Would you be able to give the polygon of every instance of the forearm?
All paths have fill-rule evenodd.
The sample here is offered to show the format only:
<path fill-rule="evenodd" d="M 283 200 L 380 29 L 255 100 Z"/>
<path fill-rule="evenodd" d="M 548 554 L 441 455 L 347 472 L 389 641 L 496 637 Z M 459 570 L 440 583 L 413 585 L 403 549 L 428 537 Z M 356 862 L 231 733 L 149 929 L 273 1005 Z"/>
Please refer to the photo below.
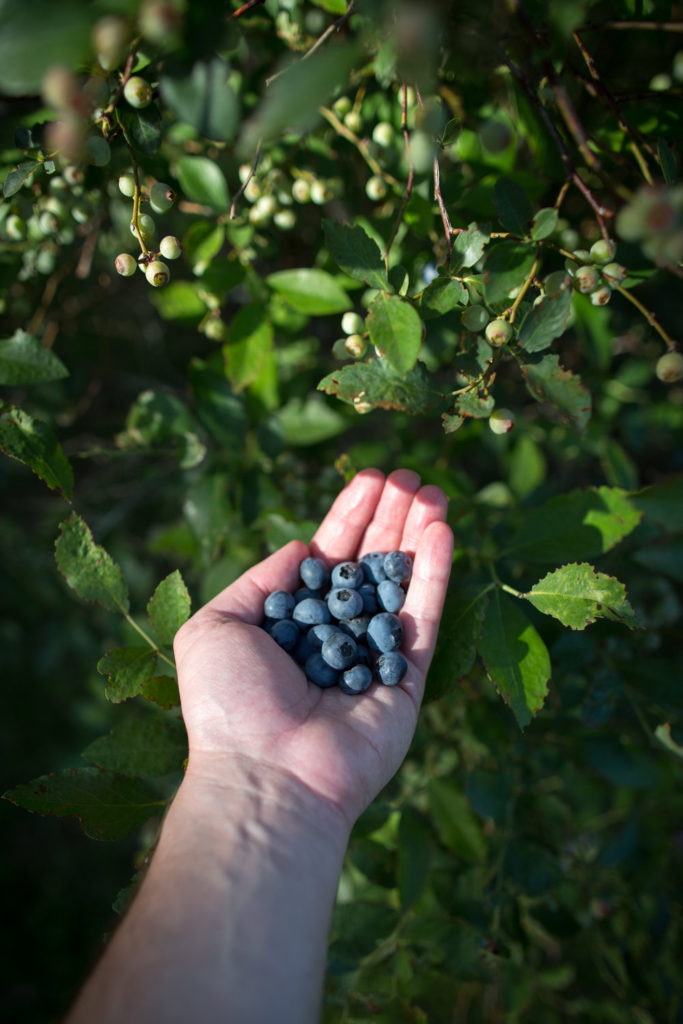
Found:
<path fill-rule="evenodd" d="M 227 784 L 215 784 L 216 771 L 189 770 L 164 823 L 160 841 L 138 896 L 68 1018 L 68 1024 L 97 1021 L 107 1024 L 228 1021 L 232 1024 L 307 1024 L 318 1019 L 329 922 L 349 830 L 341 815 L 295 782 L 258 767 L 226 762 L 222 767 Z"/>

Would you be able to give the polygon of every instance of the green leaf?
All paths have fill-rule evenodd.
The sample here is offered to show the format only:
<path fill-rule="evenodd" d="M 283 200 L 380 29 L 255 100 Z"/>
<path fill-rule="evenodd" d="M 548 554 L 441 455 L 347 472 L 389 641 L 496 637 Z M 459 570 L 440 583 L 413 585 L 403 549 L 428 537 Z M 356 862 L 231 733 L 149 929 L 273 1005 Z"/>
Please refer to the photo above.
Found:
<path fill-rule="evenodd" d="M 459 231 L 454 240 L 451 264 L 453 271 L 473 266 L 480 260 L 490 239 L 490 232 L 473 222 L 469 224 L 467 229 Z"/>
<path fill-rule="evenodd" d="M 0 400 L 0 448 L 7 456 L 25 464 L 51 489 L 59 491 L 66 500 L 70 501 L 73 490 L 73 471 L 59 443 L 50 428 L 39 420 L 35 420 L 22 410 Z"/>
<path fill-rule="evenodd" d="M 312 0 L 316 5 L 334 14 L 341 15 L 345 13 L 347 9 L 347 0 Z"/>
<path fill-rule="evenodd" d="M 407 374 L 401 375 L 396 372 L 386 359 L 373 358 L 365 362 L 358 362 L 345 366 L 323 378 L 318 385 L 318 389 L 337 396 L 341 400 L 365 411 L 375 407 L 398 410 L 417 415 L 429 411 L 442 398 L 433 390 L 432 381 L 423 364 L 419 363 Z"/>
<path fill-rule="evenodd" d="M 209 432 L 219 445 L 235 451 L 242 451 L 246 428 L 246 416 L 243 398 L 235 393 L 225 376 L 216 372 L 200 360 L 195 359 L 190 364 L 189 379 L 193 397 L 195 413 L 205 429 Z"/>
<path fill-rule="evenodd" d="M 241 308 L 233 318 L 229 327 L 228 342 L 222 347 L 228 376 L 234 389 L 239 392 L 255 380 L 263 369 L 264 361 L 272 357 L 273 339 L 273 329 L 266 317 L 267 310 L 263 305 L 249 304 Z"/>
<path fill-rule="evenodd" d="M 453 851 L 466 860 L 475 863 L 482 863 L 486 861 L 487 845 L 481 825 L 468 803 L 458 784 L 449 779 L 435 778 L 428 784 L 428 797 L 431 816 L 441 841 L 448 849 Z"/>
<path fill-rule="evenodd" d="M 322 270 L 315 268 L 301 268 L 274 272 L 266 277 L 266 283 L 295 309 L 308 315 L 323 315 L 343 312 L 351 308 L 352 304 L 346 292 L 334 277 Z"/>
<path fill-rule="evenodd" d="M 176 166 L 176 174 L 184 195 L 189 199 L 219 212 L 227 212 L 230 204 L 228 186 L 222 170 L 213 160 L 202 156 L 184 156 L 179 159 Z"/>
<path fill-rule="evenodd" d="M 198 435 L 198 426 L 187 406 L 174 395 L 159 391 L 147 390 L 139 395 L 128 412 L 125 430 L 116 436 L 116 442 L 121 448 L 132 449 L 170 450 L 177 457 L 182 468 L 192 468 L 203 460 L 206 450 Z"/>
<path fill-rule="evenodd" d="M 677 532 L 681 530 L 681 510 L 683 506 L 683 474 L 671 476 L 654 485 L 644 488 L 631 496 L 631 501 L 643 514 L 647 520 L 656 524 L 666 531 Z"/>
<path fill-rule="evenodd" d="M 92 742 L 82 753 L 82 757 L 99 768 L 138 778 L 149 778 L 183 770 L 183 762 L 187 756 L 187 738 L 182 720 L 166 721 L 156 717 L 139 720 L 126 718 L 108 734 Z"/>
<path fill-rule="evenodd" d="M 121 126 L 126 140 L 134 150 L 146 157 L 152 157 L 158 152 L 162 139 L 160 115 L 154 106 L 139 110 L 117 106 L 116 115 Z"/>
<path fill-rule="evenodd" d="M 461 282 L 455 279 L 439 276 L 434 279 L 422 292 L 420 300 L 420 309 L 426 317 L 435 317 L 443 315 L 460 306 L 466 305 L 469 300 L 467 290 Z"/>
<path fill-rule="evenodd" d="M 527 234 L 527 227 L 532 215 L 532 206 L 524 190 L 517 182 L 504 177 L 497 180 L 494 187 L 494 201 L 500 222 L 505 230 L 514 234 L 523 235 Z"/>
<path fill-rule="evenodd" d="M 183 239 L 183 246 L 184 256 L 196 276 L 201 276 L 206 272 L 215 256 L 220 252 L 225 240 L 225 228 L 221 225 L 216 225 L 209 221 L 202 220 L 194 223 L 188 230 Z"/>
<path fill-rule="evenodd" d="M 194 325 L 199 322 L 207 312 L 207 306 L 199 294 L 200 285 L 196 283 L 187 281 L 171 282 L 166 288 L 152 290 L 151 300 L 161 316 L 167 320 L 183 322 Z"/>
<path fill-rule="evenodd" d="M 382 940 L 392 934 L 399 922 L 399 912 L 383 903 L 355 899 L 349 903 L 337 903 L 334 908 L 330 931 L 330 945 L 329 952 L 332 964 L 341 964 L 343 969 L 348 969 L 358 964 L 371 953 Z"/>
<path fill-rule="evenodd" d="M 538 402 L 546 402 L 556 407 L 567 421 L 571 423 L 577 430 L 584 430 L 591 416 L 592 406 L 590 394 L 583 385 L 579 377 L 561 367 L 558 355 L 547 354 L 541 357 L 533 357 L 527 361 L 520 361 L 522 373 L 530 393 Z"/>
<path fill-rule="evenodd" d="M 234 138 L 239 122 L 240 113 L 238 100 L 229 82 L 230 68 L 227 62 L 218 56 L 209 61 L 197 61 L 189 73 L 163 74 L 160 80 L 160 90 L 163 101 L 177 116 L 179 120 L 192 126 L 199 135 L 207 139 L 229 142 Z"/>
<path fill-rule="evenodd" d="M 110 610 L 128 611 L 129 605 L 127 588 L 120 569 L 105 549 L 95 544 L 91 531 L 82 518 L 74 512 L 60 526 L 60 534 L 55 545 L 55 554 L 58 567 L 69 585 L 83 600 L 97 603 Z"/>
<path fill-rule="evenodd" d="M 318 395 L 312 395 L 304 399 L 294 397 L 278 411 L 278 418 L 285 441 L 291 446 L 307 446 L 320 443 L 338 435 L 348 428 L 350 422 L 335 407 Z"/>
<path fill-rule="evenodd" d="M 664 138 L 659 138 L 657 150 L 659 162 L 662 169 L 662 174 L 667 185 L 674 186 L 677 181 L 677 170 L 675 152 Z"/>
<path fill-rule="evenodd" d="M 0 340 L 0 385 L 13 386 L 32 384 L 61 379 L 69 375 L 68 371 L 59 358 L 38 340 L 22 330 L 17 330 L 11 338 Z"/>
<path fill-rule="evenodd" d="M 16 169 L 8 173 L 3 185 L 3 194 L 4 198 L 9 198 L 18 192 L 25 183 L 30 183 L 33 175 L 40 169 L 42 169 L 42 164 L 38 161 L 32 160 L 20 163 Z"/>
<path fill-rule="evenodd" d="M 564 566 L 547 574 L 524 596 L 542 613 L 551 615 L 567 627 L 580 630 L 593 623 L 600 617 L 623 623 L 633 629 L 636 624 L 634 612 L 627 599 L 625 586 L 618 580 L 603 573 L 596 572 L 593 566 L 587 563 L 576 563 Z"/>
<path fill-rule="evenodd" d="M 348 75 L 357 56 L 357 49 L 351 44 L 327 46 L 303 60 L 289 57 L 277 69 L 277 86 L 273 82 L 253 115 L 245 124 L 238 145 L 238 156 L 245 159 L 254 153 L 259 141 L 276 139 L 286 131 L 298 134 L 306 132 L 313 128 L 320 118 L 320 107 L 338 88 L 346 85 Z"/>
<path fill-rule="evenodd" d="M 361 226 L 342 225 L 325 218 L 323 225 L 327 247 L 332 257 L 340 268 L 353 279 L 366 283 L 370 287 L 385 291 L 388 287 L 385 265 L 378 244 L 371 238 Z"/>
<path fill-rule="evenodd" d="M 191 606 L 190 597 L 179 570 L 175 570 L 158 584 L 147 606 L 147 613 L 154 632 L 161 644 L 171 645 L 177 631 L 190 616 Z"/>
<path fill-rule="evenodd" d="M 110 651 L 101 658 L 97 666 L 98 672 L 107 677 L 108 683 L 104 695 L 114 704 L 138 695 L 144 682 L 155 673 L 157 660 L 157 652 L 145 644 L 119 648 Z"/>
<path fill-rule="evenodd" d="M 529 274 L 534 264 L 535 255 L 533 246 L 518 241 L 504 240 L 493 244 L 487 253 L 484 271 L 484 285 L 487 302 L 493 306 L 506 302 L 510 291 L 521 286 Z"/>
<path fill-rule="evenodd" d="M 31 812 L 60 817 L 72 815 L 77 817 L 86 835 L 94 839 L 110 841 L 117 840 L 135 832 L 152 816 L 158 813 L 165 807 L 166 801 L 160 799 L 155 791 L 142 782 L 93 767 L 61 770 L 39 777 L 4 794 L 5 798 Z"/>
<path fill-rule="evenodd" d="M 486 395 L 472 392 L 468 392 L 458 396 L 454 404 L 454 408 L 459 416 L 463 418 L 485 418 L 489 417 L 495 405 L 495 400 L 493 395 Z"/>
<path fill-rule="evenodd" d="M 395 296 L 379 295 L 371 305 L 366 321 L 372 343 L 380 355 L 384 356 L 399 374 L 407 374 L 416 364 L 422 342 L 422 321 L 413 306 Z"/>
<path fill-rule="evenodd" d="M 484 621 L 478 644 L 478 648 L 488 675 L 503 699 L 511 708 L 520 727 L 525 728 L 543 705 L 547 694 L 547 686 L 551 673 L 550 659 L 546 646 L 534 627 L 521 610 L 519 600 L 509 597 L 497 588 L 493 594 Z"/>
<path fill-rule="evenodd" d="M 677 580 L 683 583 L 683 536 L 672 539 L 665 537 L 659 542 L 647 545 L 638 549 L 632 556 L 635 561 L 650 571 L 659 573 Z"/>
<path fill-rule="evenodd" d="M 594 558 L 608 551 L 635 529 L 642 517 L 630 496 L 618 488 L 599 487 L 573 491 L 557 496 L 530 512 L 522 526 L 503 553 L 531 562 L 556 563 Z"/>
<path fill-rule="evenodd" d="M 20 0 L 0 0 L 0 91 L 18 96 L 35 96 L 39 94 L 44 73 L 50 66 L 63 65 L 76 68 L 91 54 L 90 32 L 97 13 L 76 0 L 64 0 L 57 5 L 50 0 L 31 0 L 30 4 Z"/>
<path fill-rule="evenodd" d="M 531 235 L 532 239 L 536 241 L 542 240 L 550 236 L 556 229 L 559 217 L 558 211 L 553 207 L 540 209 L 534 216 L 532 222 Z"/>
<path fill-rule="evenodd" d="M 567 274 L 564 285 L 556 292 L 544 295 L 537 305 L 533 305 L 522 323 L 519 334 L 519 344 L 528 352 L 533 353 L 548 347 L 554 339 L 562 335 L 566 329 L 572 309 L 572 291 L 571 280 Z"/>
<path fill-rule="evenodd" d="M 401 814 L 398 833 L 398 887 L 402 908 L 404 912 L 410 908 L 421 895 L 425 888 L 429 879 L 431 846 L 431 831 L 428 823 L 422 814 L 407 804 Z"/>
<path fill-rule="evenodd" d="M 158 705 L 166 710 L 169 710 L 180 705 L 180 697 L 177 679 L 169 675 L 151 676 L 142 683 L 140 693 L 145 699 Z"/>

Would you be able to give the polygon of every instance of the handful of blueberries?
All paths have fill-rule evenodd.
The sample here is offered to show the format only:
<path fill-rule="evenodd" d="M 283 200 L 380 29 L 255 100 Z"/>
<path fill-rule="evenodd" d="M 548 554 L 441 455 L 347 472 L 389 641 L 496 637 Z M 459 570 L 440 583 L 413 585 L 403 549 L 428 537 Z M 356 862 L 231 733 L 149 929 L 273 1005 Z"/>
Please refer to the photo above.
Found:
<path fill-rule="evenodd" d="M 405 600 L 404 586 L 410 580 L 413 559 L 403 551 L 372 552 L 355 561 L 339 562 L 330 571 L 322 560 L 312 557 L 305 558 L 300 565 L 301 587 L 293 594 L 283 590 L 275 590 L 265 599 L 263 628 L 302 668 L 310 681 L 323 689 L 337 685 L 343 692 L 354 695 L 366 692 L 375 678 L 384 685 L 395 686 L 402 680 L 407 670 L 407 661 L 399 649 L 403 640 L 403 630 L 398 614 Z"/>

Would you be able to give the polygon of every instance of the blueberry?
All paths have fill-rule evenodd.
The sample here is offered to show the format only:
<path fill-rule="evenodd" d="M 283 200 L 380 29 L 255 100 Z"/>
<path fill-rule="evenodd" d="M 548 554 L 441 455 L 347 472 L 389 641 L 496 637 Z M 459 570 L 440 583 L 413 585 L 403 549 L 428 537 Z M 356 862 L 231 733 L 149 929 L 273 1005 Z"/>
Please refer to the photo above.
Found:
<path fill-rule="evenodd" d="M 305 586 L 313 590 L 320 590 L 324 588 L 329 581 L 330 576 L 329 571 L 320 558 L 308 557 L 301 562 L 299 571 L 301 579 Z"/>
<path fill-rule="evenodd" d="M 301 587 L 294 592 L 295 603 L 299 603 L 303 600 L 307 598 L 321 599 L 321 594 L 319 590 L 315 590 L 307 587 Z"/>
<path fill-rule="evenodd" d="M 384 566 L 385 553 L 381 552 L 371 552 L 361 557 L 359 564 L 362 565 L 366 581 L 377 584 L 387 578 Z"/>
<path fill-rule="evenodd" d="M 294 606 L 292 617 L 294 621 L 303 626 L 310 626 L 321 623 L 329 623 L 331 618 L 330 611 L 326 603 L 320 599 L 312 598 L 306 598 Z"/>
<path fill-rule="evenodd" d="M 264 603 L 264 613 L 266 617 L 277 619 L 286 619 L 291 618 L 295 602 L 293 595 L 283 590 L 276 590 L 267 596 Z"/>
<path fill-rule="evenodd" d="M 372 657 L 370 651 L 365 644 L 357 643 L 357 654 L 356 656 L 357 664 L 361 664 L 370 667 L 372 666 Z"/>
<path fill-rule="evenodd" d="M 310 681 L 322 688 L 327 688 L 335 685 L 338 680 L 338 671 L 334 669 L 325 662 L 319 652 L 313 652 L 307 659 L 305 663 L 304 670 L 307 677 Z"/>
<path fill-rule="evenodd" d="M 367 632 L 367 627 L 371 617 L 367 614 L 362 614 L 358 616 L 350 619 L 340 620 L 339 625 L 340 630 L 352 636 L 357 640 L 361 642 L 365 640 Z"/>
<path fill-rule="evenodd" d="M 357 590 L 350 589 L 342 587 L 331 590 L 327 597 L 327 606 L 331 615 L 338 619 L 348 619 L 353 618 L 361 614 L 363 610 L 363 599 Z"/>
<path fill-rule="evenodd" d="M 300 666 L 304 665 L 307 659 L 315 650 L 311 645 L 308 634 L 304 633 L 300 633 L 296 645 L 291 653 L 294 659 Z"/>
<path fill-rule="evenodd" d="M 363 600 L 363 608 L 365 612 L 372 613 L 378 612 L 377 591 L 377 586 L 373 583 L 364 583 L 357 589 Z"/>
<path fill-rule="evenodd" d="M 338 631 L 338 627 L 330 623 L 323 623 L 312 626 L 308 631 L 307 638 L 312 651 L 320 651 L 325 640 L 334 633 Z"/>
<path fill-rule="evenodd" d="M 399 611 L 403 605 L 405 600 L 405 593 L 399 585 L 392 580 L 388 579 L 381 582 L 377 588 L 377 599 L 380 606 L 384 611 L 395 613 Z"/>
<path fill-rule="evenodd" d="M 363 568 L 358 563 L 352 562 L 342 562 L 334 566 L 331 573 L 331 588 L 346 588 L 354 590 L 358 589 L 364 581 Z"/>
<path fill-rule="evenodd" d="M 357 646 L 354 639 L 339 630 L 324 641 L 320 652 L 324 661 L 333 668 L 339 670 L 348 669 L 356 662 Z"/>
<path fill-rule="evenodd" d="M 403 638 L 403 631 L 401 623 L 397 616 L 392 613 L 382 612 L 372 617 L 368 625 L 367 636 L 368 645 L 372 650 L 383 653 L 397 650 L 401 645 Z"/>
<path fill-rule="evenodd" d="M 412 573 L 412 558 L 404 552 L 397 550 L 387 554 L 384 560 L 384 570 L 387 577 L 397 583 L 407 582 L 410 578 Z"/>
<path fill-rule="evenodd" d="M 366 691 L 372 683 L 373 679 L 372 671 L 367 665 L 361 664 L 357 664 L 343 672 L 339 682 L 339 688 L 345 693 L 353 695 L 357 695 Z"/>
<path fill-rule="evenodd" d="M 273 639 L 282 649 L 289 653 L 293 652 L 300 637 L 300 630 L 296 623 L 290 619 L 281 619 L 274 623 L 270 630 L 270 634 Z"/>
<path fill-rule="evenodd" d="M 377 672 L 381 683 L 388 686 L 394 686 L 401 682 L 405 675 L 408 667 L 405 657 L 399 651 L 395 650 L 383 654 L 378 658 L 376 666 Z"/>

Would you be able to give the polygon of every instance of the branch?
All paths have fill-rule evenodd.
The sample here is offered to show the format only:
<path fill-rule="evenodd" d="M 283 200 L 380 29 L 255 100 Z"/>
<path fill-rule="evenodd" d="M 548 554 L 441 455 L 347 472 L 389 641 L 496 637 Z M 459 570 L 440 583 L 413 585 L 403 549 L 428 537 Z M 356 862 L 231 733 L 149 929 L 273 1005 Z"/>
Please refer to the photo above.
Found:
<path fill-rule="evenodd" d="M 403 199 L 388 242 L 383 255 L 386 269 L 388 273 L 388 257 L 406 208 L 412 194 L 414 174 L 414 169 L 410 152 L 410 141 L 407 123 L 407 86 L 405 81 L 402 85 L 402 116 L 401 129 L 403 134 L 406 156 L 409 167 L 409 171 L 405 194 Z"/>
<path fill-rule="evenodd" d="M 340 30 L 349 18 L 353 10 L 355 0 L 349 0 L 347 11 L 334 22 L 330 24 L 310 48 L 301 56 L 300 60 L 302 61 L 307 59 L 321 47 L 331 35 Z M 298 61 L 294 61 L 293 63 L 265 79 L 266 87 L 270 86 L 273 82 L 289 71 Z"/>

